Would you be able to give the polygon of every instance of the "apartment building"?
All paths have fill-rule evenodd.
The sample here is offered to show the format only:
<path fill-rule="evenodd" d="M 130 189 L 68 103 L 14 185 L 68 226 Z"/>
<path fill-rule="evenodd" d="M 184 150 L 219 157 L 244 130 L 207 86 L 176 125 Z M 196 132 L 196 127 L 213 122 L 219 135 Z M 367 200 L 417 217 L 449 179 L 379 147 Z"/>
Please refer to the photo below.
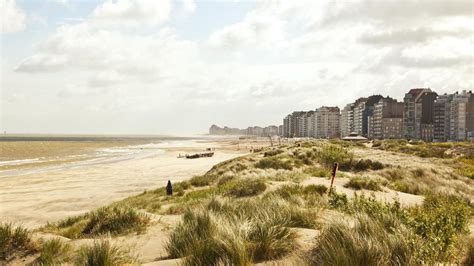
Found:
<path fill-rule="evenodd" d="M 462 93 L 446 94 L 439 96 L 434 103 L 434 141 L 461 141 L 466 140 L 470 132 L 474 132 L 474 97 L 471 91 L 467 92 L 462 90 Z"/>
<path fill-rule="evenodd" d="M 283 128 L 284 132 L 283 136 L 286 137 L 302 137 L 304 134 L 304 120 L 302 119 L 306 112 L 302 111 L 296 111 L 286 116 L 283 121 Z"/>
<path fill-rule="evenodd" d="M 404 133 L 404 137 L 410 139 L 420 139 L 426 141 L 432 141 L 434 137 L 434 102 L 438 95 L 429 88 L 415 88 L 406 93 L 404 99 L 404 114 L 403 119 Z"/>
<path fill-rule="evenodd" d="M 340 122 L 340 128 L 341 132 L 340 133 L 341 137 L 344 137 L 349 136 L 350 133 L 354 131 L 354 108 L 355 104 L 354 103 L 350 103 L 345 106 L 341 111 Z"/>
<path fill-rule="evenodd" d="M 378 102 L 374 104 L 373 113 L 368 118 L 368 138 L 375 139 L 398 139 L 403 138 L 403 119 L 404 103 L 398 102 L 394 99 L 389 97 L 385 98 L 381 98 Z"/>
<path fill-rule="evenodd" d="M 340 137 L 340 111 L 339 107 L 330 107 L 324 106 L 316 109 L 316 127 L 315 138 L 335 138 Z"/>
<path fill-rule="evenodd" d="M 361 98 L 357 100 L 354 104 L 355 105 L 354 110 L 354 128 L 353 132 L 366 137 L 368 133 L 368 119 L 373 113 L 374 106 L 379 100 L 383 98 L 381 95 L 373 95 L 367 98 Z"/>

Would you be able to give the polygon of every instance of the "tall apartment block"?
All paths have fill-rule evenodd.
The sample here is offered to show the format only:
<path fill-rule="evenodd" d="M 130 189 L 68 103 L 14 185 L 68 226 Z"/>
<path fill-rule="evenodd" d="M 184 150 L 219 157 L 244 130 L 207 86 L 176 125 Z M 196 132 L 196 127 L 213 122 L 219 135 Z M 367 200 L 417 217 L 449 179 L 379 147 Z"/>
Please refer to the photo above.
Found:
<path fill-rule="evenodd" d="M 341 137 L 344 137 L 349 136 L 350 133 L 354 131 L 354 108 L 355 104 L 354 103 L 350 103 L 345 106 L 341 111 L 340 122 L 340 133 Z"/>
<path fill-rule="evenodd" d="M 323 107 L 316 109 L 316 132 L 315 137 L 320 138 L 333 138 L 340 137 L 340 109 L 337 107 L 329 107 L 323 106 Z"/>
<path fill-rule="evenodd" d="M 379 100 L 383 98 L 381 95 L 373 95 L 367 98 L 360 98 L 354 103 L 353 118 L 353 128 L 354 128 L 353 132 L 363 136 L 367 136 L 368 132 L 368 117 L 373 114 L 374 106 Z"/>
<path fill-rule="evenodd" d="M 283 121 L 283 136 L 286 137 L 302 137 L 301 133 L 304 132 L 303 127 L 303 117 L 306 113 L 307 112 L 300 111 L 296 111 L 286 116 Z"/>
<path fill-rule="evenodd" d="M 404 133 L 404 137 L 410 139 L 420 139 L 426 141 L 432 141 L 434 137 L 434 102 L 437 97 L 437 94 L 428 88 L 417 88 L 412 90 L 405 94 L 404 101 L 404 114 L 403 119 Z"/>
<path fill-rule="evenodd" d="M 388 97 L 386 98 L 381 98 L 378 102 L 374 104 L 373 114 L 368 117 L 368 138 L 375 139 L 398 139 L 403 138 L 403 119 L 404 103 L 398 102 L 394 99 Z"/>
<path fill-rule="evenodd" d="M 462 90 L 462 93 L 446 94 L 439 96 L 434 103 L 434 141 L 462 141 L 467 139 L 468 135 L 472 135 L 474 131 L 474 96 L 471 91 L 467 92 Z"/>

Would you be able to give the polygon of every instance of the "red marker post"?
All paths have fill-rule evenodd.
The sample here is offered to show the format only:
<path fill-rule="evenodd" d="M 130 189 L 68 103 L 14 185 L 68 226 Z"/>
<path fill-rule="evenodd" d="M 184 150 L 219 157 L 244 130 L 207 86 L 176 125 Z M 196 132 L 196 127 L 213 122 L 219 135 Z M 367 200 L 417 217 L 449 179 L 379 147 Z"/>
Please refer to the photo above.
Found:
<path fill-rule="evenodd" d="M 328 191 L 328 197 L 331 194 L 334 181 L 338 168 L 338 163 L 334 163 L 334 166 L 333 167 L 331 180 L 330 187 Z"/>

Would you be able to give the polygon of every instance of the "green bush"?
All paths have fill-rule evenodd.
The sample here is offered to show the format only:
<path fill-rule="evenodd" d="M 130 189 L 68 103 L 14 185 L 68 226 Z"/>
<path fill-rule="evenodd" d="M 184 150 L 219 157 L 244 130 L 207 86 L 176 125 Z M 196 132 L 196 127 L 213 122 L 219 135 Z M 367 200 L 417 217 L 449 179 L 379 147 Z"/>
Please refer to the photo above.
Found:
<path fill-rule="evenodd" d="M 279 169 L 292 170 L 293 168 L 293 164 L 291 160 L 289 159 L 280 158 L 276 157 L 267 157 L 269 158 L 264 158 L 258 162 L 255 166 L 258 168 L 263 169 L 270 169 L 268 168 L 275 169 Z"/>
<path fill-rule="evenodd" d="M 2 223 L 0 226 L 0 262 L 3 260 L 8 260 L 13 254 L 26 255 L 36 250 L 35 246 L 31 238 L 31 232 L 25 228 L 21 226 L 13 227 L 13 225 L 9 223 Z"/>
<path fill-rule="evenodd" d="M 460 240 L 461 236 L 468 232 L 469 221 L 472 215 L 472 211 L 467 202 L 463 199 L 452 195 L 433 194 L 426 196 L 424 203 L 420 206 L 415 206 L 408 209 L 406 214 L 404 223 L 414 231 L 418 235 L 427 241 L 427 245 L 420 248 L 424 258 L 430 262 L 453 261 L 459 256 Z"/>
<path fill-rule="evenodd" d="M 225 190 L 227 195 L 237 197 L 243 197 L 254 196 L 259 194 L 265 191 L 266 187 L 265 182 L 261 179 L 240 179 L 242 180 L 229 181 L 223 189 Z"/>
<path fill-rule="evenodd" d="M 82 246 L 78 252 L 78 257 L 76 263 L 77 265 L 98 266 L 96 265 L 104 266 L 124 265 L 137 264 L 137 258 L 130 254 L 130 250 L 122 248 L 112 244 L 106 240 L 96 240 L 92 245 Z"/>
<path fill-rule="evenodd" d="M 366 189 L 369 190 L 377 191 L 381 191 L 382 189 L 379 182 L 375 180 L 367 178 L 368 177 L 352 177 L 354 178 L 350 178 L 349 182 L 344 185 L 344 187 L 348 188 L 352 188 L 356 190 Z"/>
<path fill-rule="evenodd" d="M 332 168 L 335 162 L 336 163 L 343 164 L 344 162 L 349 161 L 353 159 L 353 154 L 351 153 L 346 149 L 337 145 L 325 145 L 317 154 L 317 156 L 322 164 L 329 168 Z"/>
<path fill-rule="evenodd" d="M 72 249 L 70 244 L 64 242 L 58 238 L 54 238 L 45 241 L 41 243 L 40 256 L 35 260 L 36 264 L 41 265 L 58 265 L 66 263 L 70 261 L 71 257 L 71 253 Z"/>
<path fill-rule="evenodd" d="M 347 208 L 348 204 L 348 199 L 346 195 L 346 194 L 336 192 L 335 189 L 332 189 L 332 190 L 329 197 L 328 203 L 331 208 L 335 209 L 344 210 Z"/>

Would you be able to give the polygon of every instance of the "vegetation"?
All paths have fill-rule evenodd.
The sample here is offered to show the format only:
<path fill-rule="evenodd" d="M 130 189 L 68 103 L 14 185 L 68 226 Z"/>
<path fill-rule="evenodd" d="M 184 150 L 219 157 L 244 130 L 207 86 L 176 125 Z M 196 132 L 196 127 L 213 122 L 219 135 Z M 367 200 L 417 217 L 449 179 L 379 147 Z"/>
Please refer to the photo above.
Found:
<path fill-rule="evenodd" d="M 190 180 L 190 184 L 197 187 L 206 186 L 210 185 L 211 184 L 217 180 L 218 176 L 210 174 L 204 174 L 206 175 L 196 176 L 192 177 Z"/>
<path fill-rule="evenodd" d="M 265 191 L 266 187 L 265 182 L 261 179 L 244 179 L 240 180 L 227 182 L 225 186 L 226 194 L 230 196 L 237 197 L 242 197 L 255 196 Z"/>
<path fill-rule="evenodd" d="M 292 170 L 293 168 L 293 164 L 291 160 L 287 158 L 273 157 L 268 157 L 261 160 L 255 165 L 257 168 L 264 169 L 270 169 L 268 168 L 275 169 L 279 169 Z"/>
<path fill-rule="evenodd" d="M 72 249 L 70 244 L 64 242 L 58 238 L 55 238 L 44 241 L 41 245 L 39 257 L 35 260 L 36 264 L 41 265 L 58 265 L 66 263 L 70 261 L 71 257 L 71 253 Z"/>
<path fill-rule="evenodd" d="M 352 188 L 356 190 L 367 189 L 367 190 L 380 191 L 382 190 L 380 183 L 381 182 L 365 177 L 352 177 L 354 178 L 350 178 L 349 182 L 344 185 L 344 187 L 348 188 Z"/>
<path fill-rule="evenodd" d="M 138 259 L 134 256 L 130 255 L 130 250 L 122 248 L 116 245 L 112 244 L 107 240 L 96 240 L 92 245 L 88 245 L 81 247 L 78 253 L 77 264 L 80 265 L 94 266 L 99 265 L 103 266 L 124 265 L 136 264 Z"/>
<path fill-rule="evenodd" d="M 366 266 L 387 265 L 409 265 L 414 264 L 415 256 L 414 251 L 411 246 L 410 238 L 410 233 L 404 228 L 387 228 L 380 222 L 363 215 L 356 217 L 354 226 L 350 226 L 346 223 L 337 223 L 331 224 L 323 230 L 316 247 L 312 252 L 312 262 L 317 265 L 362 265 Z"/>
<path fill-rule="evenodd" d="M 174 196 L 168 196 L 164 187 L 147 191 L 100 209 L 45 226 L 42 230 L 75 239 L 89 237 L 113 236 L 144 231 L 151 221 L 146 212 L 165 214 L 183 214 L 180 223 L 173 228 L 165 248 L 170 258 L 181 258 L 184 265 L 244 265 L 282 258 L 300 251 L 297 231 L 303 228 L 321 230 L 304 263 L 323 265 L 409 265 L 449 263 L 473 263 L 474 242 L 465 238 L 473 212 L 468 199 L 446 194 L 433 194 L 442 184 L 458 195 L 468 195 L 470 180 L 459 176 L 448 168 L 424 166 L 405 168 L 385 165 L 374 160 L 356 158 L 349 149 L 360 146 L 337 141 L 324 142 L 304 141 L 222 162 L 203 175 L 193 177 L 189 182 L 173 183 Z M 93 245 L 84 246 L 75 255 L 68 245 L 56 238 L 40 243 L 37 264 L 75 263 L 82 265 L 109 265 L 137 263 L 137 258 L 129 254 L 129 249 L 121 249 L 104 240 L 96 240 Z M 355 172 L 372 170 L 377 172 L 364 173 L 369 177 L 351 177 L 345 187 L 359 190 L 382 191 L 383 186 L 407 193 L 424 195 L 423 205 L 402 206 L 398 199 L 388 202 L 380 201 L 373 192 L 370 196 L 357 193 L 349 199 L 346 194 L 338 193 L 334 187 L 328 196 L 328 186 L 315 184 L 307 185 L 303 180 L 313 177 L 328 177 L 334 162 L 339 162 L 341 170 Z M 374 142 L 376 149 L 403 149 L 419 152 L 425 149 L 444 149 L 443 156 L 451 157 L 444 162 L 461 169 L 473 161 L 468 155 L 469 149 L 457 149 L 455 145 L 428 145 L 421 142 Z M 11 239 L 26 239 L 20 235 L 29 234 L 24 228 L 15 236 L 13 227 L 5 231 L 6 225 L 0 230 L 2 259 L 24 249 L 26 253 L 36 250 L 30 239 L 19 246 L 20 241 Z M 308 183 L 321 182 L 327 184 L 328 180 L 312 178 Z M 464 151 L 453 156 L 452 151 Z"/>
<path fill-rule="evenodd" d="M 129 207 L 110 206 L 97 209 L 84 215 L 70 218 L 67 219 L 54 224 L 49 224 L 42 229 L 47 232 L 52 232 L 70 238 L 79 238 L 99 236 L 106 234 L 116 235 L 134 232 L 140 232 L 146 229 L 150 219 L 147 215 L 139 212 Z"/>
<path fill-rule="evenodd" d="M 286 226 L 289 222 L 287 218 L 262 207 L 256 209 L 253 201 L 243 201 L 233 205 L 228 202 L 224 203 L 214 198 L 207 204 L 199 208 L 189 209 L 184 213 L 182 222 L 175 228 L 171 235 L 166 247 L 170 257 L 175 258 L 182 257 L 185 265 L 247 265 L 254 261 L 274 259 L 281 257 L 293 250 L 296 246 L 296 234 Z"/>
<path fill-rule="evenodd" d="M 22 256 L 34 252 L 36 248 L 31 238 L 31 232 L 25 228 L 21 226 L 14 227 L 11 223 L 4 223 L 0 225 L 0 261 L 7 261 L 11 259 L 15 255 Z"/>

